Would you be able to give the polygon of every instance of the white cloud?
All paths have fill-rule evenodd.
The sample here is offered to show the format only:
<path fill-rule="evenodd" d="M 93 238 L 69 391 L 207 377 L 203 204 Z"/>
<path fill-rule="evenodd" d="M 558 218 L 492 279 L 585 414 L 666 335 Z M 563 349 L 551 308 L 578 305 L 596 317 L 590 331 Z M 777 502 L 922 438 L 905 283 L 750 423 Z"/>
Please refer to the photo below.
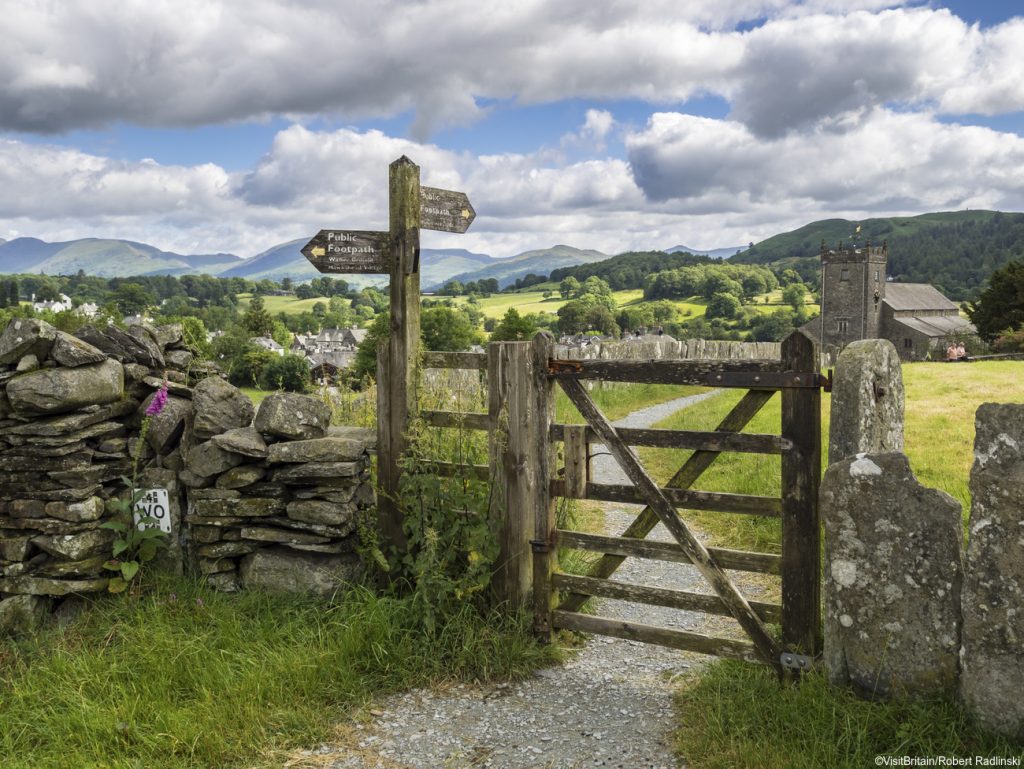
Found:
<path fill-rule="evenodd" d="M 501 256 L 561 243 L 613 252 L 684 244 L 717 248 L 759 239 L 818 218 L 908 214 L 965 208 L 1024 209 L 1024 138 L 983 128 L 944 124 L 929 116 L 874 108 L 845 131 L 820 126 L 800 134 L 763 138 L 738 122 L 662 112 L 624 138 L 629 159 L 599 158 L 569 160 L 559 151 L 473 155 L 366 130 L 313 131 L 296 124 L 278 133 L 266 156 L 247 172 L 230 173 L 215 165 L 163 166 L 151 161 L 128 163 L 52 146 L 0 140 L 0 238 L 22 233 L 53 240 L 92 236 L 129 238 L 179 252 L 227 251 L 249 256 L 283 241 L 309 236 L 320 228 L 384 229 L 387 222 L 387 165 L 404 153 L 421 165 L 422 184 L 466 191 L 479 214 L 467 235 L 423 232 L 424 247 L 461 247 Z M 613 119 L 595 113 L 579 129 L 600 133 Z"/>
<path fill-rule="evenodd" d="M 672 202 L 703 208 L 711 201 L 735 200 L 731 212 L 774 206 L 779 212 L 804 210 L 808 220 L 817 212 L 893 213 L 965 208 L 1024 208 L 1024 192 L 1017 181 L 1024 170 L 1024 138 L 980 127 L 943 124 L 926 115 L 873 109 L 852 129 L 838 132 L 823 127 L 809 133 L 762 139 L 739 122 L 709 120 L 675 113 L 655 114 L 645 129 L 627 138 L 630 161 L 637 182 L 651 200 L 667 204 Z"/>
<path fill-rule="evenodd" d="M 266 0 L 236 3 L 219 0 L 52 0 L 30 3 L 7 3 L 0 21 L 0 129 L 55 132 L 122 121 L 144 125 L 177 126 L 260 119 L 269 115 L 334 115 L 350 120 L 414 111 L 413 135 L 422 139 L 441 126 L 471 123 L 483 114 L 479 99 L 497 99 L 536 103 L 572 98 L 639 99 L 669 106 L 709 92 L 732 100 L 736 116 L 762 135 L 776 135 L 840 113 L 859 112 L 894 101 L 934 105 L 947 114 L 1024 110 L 1024 21 L 1012 20 L 990 30 L 969 26 L 945 10 L 890 8 L 904 3 L 881 0 L 713 0 L 594 3 L 589 0 L 512 3 L 430 0 L 413 4 L 399 0 L 351 0 L 347 2 Z M 762 25 L 743 33 L 732 31 L 737 21 L 764 19 Z"/>

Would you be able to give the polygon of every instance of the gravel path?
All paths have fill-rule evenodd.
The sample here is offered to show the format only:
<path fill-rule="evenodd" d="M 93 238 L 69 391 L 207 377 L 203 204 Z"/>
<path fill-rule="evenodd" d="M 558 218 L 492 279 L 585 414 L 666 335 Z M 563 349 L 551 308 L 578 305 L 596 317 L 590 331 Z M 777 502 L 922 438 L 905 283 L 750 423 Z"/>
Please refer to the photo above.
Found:
<path fill-rule="evenodd" d="M 516 683 L 484 687 L 460 685 L 441 690 L 416 690 L 389 698 L 368 712 L 372 720 L 344 730 L 338 742 L 298 754 L 287 765 L 327 767 L 334 769 L 459 769 L 466 767 L 490 767 L 494 769 L 570 769 L 586 767 L 613 767 L 621 769 L 668 769 L 681 765 L 670 749 L 673 724 L 672 693 L 674 679 L 707 661 L 706 657 L 619 639 L 594 637 L 564 665 L 538 671 L 532 678 Z M 670 588 L 711 592 L 694 568 L 686 565 L 629 558 L 615 575 L 620 580 Z M 598 606 L 599 615 L 682 629 L 706 628 L 706 615 L 603 599 Z M 623 426 L 645 427 L 714 394 L 707 392 L 641 410 L 616 423 Z M 606 504 L 606 533 L 619 535 L 639 512 L 638 506 Z M 612 457 L 596 457 L 592 473 L 602 483 L 623 483 Z M 659 524 L 650 538 L 669 542 L 671 537 Z"/>

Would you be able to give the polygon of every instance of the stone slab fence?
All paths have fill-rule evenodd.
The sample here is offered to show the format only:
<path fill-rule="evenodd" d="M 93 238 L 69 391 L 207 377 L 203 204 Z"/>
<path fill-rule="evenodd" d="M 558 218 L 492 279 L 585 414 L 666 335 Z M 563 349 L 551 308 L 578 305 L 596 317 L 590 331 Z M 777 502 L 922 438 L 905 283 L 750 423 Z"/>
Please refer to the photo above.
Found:
<path fill-rule="evenodd" d="M 848 345 L 837 361 L 831 409 L 830 462 L 821 486 L 821 512 L 825 532 L 824 663 L 831 682 L 852 687 L 864 697 L 960 697 L 972 716 L 986 728 L 1024 740 L 1024 585 L 1024 405 L 983 404 L 976 413 L 975 457 L 970 480 L 972 499 L 965 555 L 961 504 L 945 493 L 919 484 L 903 451 L 903 384 L 897 352 L 888 340 L 867 340 Z"/>
<path fill-rule="evenodd" d="M 704 360 L 721 359 L 734 360 L 781 359 L 781 342 L 747 342 L 694 339 L 676 340 L 670 337 L 648 335 L 643 337 L 609 341 L 597 341 L 584 346 L 555 344 L 555 357 L 566 359 L 639 360 L 663 359 L 674 360 Z"/>
<path fill-rule="evenodd" d="M 329 425 L 330 408 L 317 397 L 293 394 L 270 394 L 257 409 L 245 395 L 197 360 L 183 342 L 181 326 L 85 327 L 72 336 L 36 319 L 14 319 L 0 335 L 0 632 L 15 630 L 43 616 L 65 597 L 105 590 L 111 573 L 102 566 L 112 555 L 114 533 L 101 526 L 116 517 L 109 501 L 129 494 L 122 479 L 138 469 L 137 488 L 154 491 L 152 506 L 145 506 L 169 533 L 167 551 L 159 557 L 164 568 L 201 574 L 218 590 L 252 587 L 330 594 L 355 577 L 360 569 L 356 531 L 358 518 L 374 501 L 368 452 L 375 440 L 371 431 Z M 166 403 L 141 436 L 146 411 L 166 384 Z"/>

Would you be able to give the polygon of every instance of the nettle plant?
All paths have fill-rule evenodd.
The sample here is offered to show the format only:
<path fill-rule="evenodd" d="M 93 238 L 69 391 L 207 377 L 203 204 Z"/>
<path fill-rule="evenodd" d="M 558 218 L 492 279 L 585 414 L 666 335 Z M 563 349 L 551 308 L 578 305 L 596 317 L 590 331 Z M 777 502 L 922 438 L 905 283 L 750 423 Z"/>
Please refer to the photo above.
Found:
<path fill-rule="evenodd" d="M 158 526 L 158 521 L 149 515 L 136 518 L 135 513 L 138 502 L 145 496 L 145 490 L 136 488 L 138 478 L 139 462 L 152 419 L 162 411 L 168 401 L 166 380 L 145 411 L 132 462 L 132 477 L 120 477 L 128 490 L 127 496 L 108 501 L 108 507 L 114 512 L 114 519 L 101 524 L 101 528 L 113 531 L 116 535 L 112 547 L 112 558 L 104 563 L 104 568 L 115 573 L 108 583 L 108 592 L 120 593 L 126 590 L 139 573 L 141 566 L 155 558 L 161 548 L 167 546 L 166 535 Z"/>
<path fill-rule="evenodd" d="M 472 465 L 488 463 L 487 435 L 461 426 L 450 428 L 427 428 L 423 421 L 415 420 L 410 427 L 408 448 L 402 459 L 403 471 L 399 486 L 399 502 L 403 515 L 403 527 L 408 546 L 403 556 L 389 564 L 387 570 L 393 582 L 410 587 L 414 603 L 421 614 L 425 629 L 432 634 L 449 619 L 471 606 L 484 611 L 487 604 L 487 592 L 498 555 L 498 546 L 489 513 L 492 501 L 490 483 L 472 477 L 467 471 Z M 458 412 L 480 410 L 480 403 L 468 404 L 475 397 L 461 392 L 439 394 L 421 390 L 421 406 L 426 407 L 446 407 Z M 456 467 L 454 475 L 443 475 L 438 472 L 438 462 Z M 379 551 L 372 555 L 375 563 L 385 562 Z"/>

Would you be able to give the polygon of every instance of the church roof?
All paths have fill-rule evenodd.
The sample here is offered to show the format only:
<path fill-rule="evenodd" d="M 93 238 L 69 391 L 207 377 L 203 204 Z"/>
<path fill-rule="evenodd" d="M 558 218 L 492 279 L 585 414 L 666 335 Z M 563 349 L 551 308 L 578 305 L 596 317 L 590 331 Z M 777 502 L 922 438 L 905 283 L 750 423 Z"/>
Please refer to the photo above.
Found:
<path fill-rule="evenodd" d="M 957 305 L 943 295 L 940 291 L 930 284 L 898 283 L 886 283 L 884 301 L 895 311 L 931 310 L 958 310 Z"/>
<path fill-rule="evenodd" d="M 944 337 L 957 333 L 976 333 L 976 328 L 968 321 L 958 316 L 922 316 L 917 317 L 902 317 L 893 319 L 894 323 L 910 328 L 929 337 Z"/>

